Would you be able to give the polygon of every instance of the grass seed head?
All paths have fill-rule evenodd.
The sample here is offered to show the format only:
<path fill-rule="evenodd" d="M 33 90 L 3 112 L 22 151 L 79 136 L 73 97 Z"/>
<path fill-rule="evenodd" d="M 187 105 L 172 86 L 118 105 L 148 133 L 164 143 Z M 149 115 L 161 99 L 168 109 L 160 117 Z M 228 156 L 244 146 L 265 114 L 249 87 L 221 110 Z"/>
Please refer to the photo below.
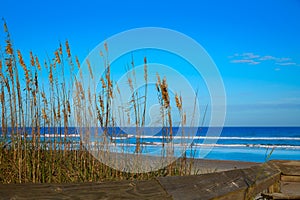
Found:
<path fill-rule="evenodd" d="M 53 82 L 53 76 L 52 69 L 52 65 L 50 64 L 49 76 L 49 80 L 52 85 Z"/>
<path fill-rule="evenodd" d="M 34 57 L 32 51 L 30 51 L 30 60 L 31 66 L 35 66 L 35 62 Z"/>
<path fill-rule="evenodd" d="M 62 55 L 63 54 L 62 50 L 62 46 L 60 42 L 59 47 L 59 54 Z"/>
<path fill-rule="evenodd" d="M 8 55 L 12 55 L 13 54 L 13 50 L 12 45 L 10 40 L 6 40 L 6 45 L 5 50 Z"/>
<path fill-rule="evenodd" d="M 104 43 L 105 51 L 108 52 L 108 46 L 106 42 Z"/>
<path fill-rule="evenodd" d="M 71 107 L 68 99 L 67 102 L 67 110 L 70 115 L 71 113 Z"/>
<path fill-rule="evenodd" d="M 103 78 L 99 79 L 101 80 L 103 90 L 105 87 L 106 89 L 106 84 Z"/>
<path fill-rule="evenodd" d="M 80 69 L 80 63 L 78 57 L 76 55 L 76 59 L 75 57 L 78 69 Z"/>
<path fill-rule="evenodd" d="M 86 60 L 88 67 L 89 72 L 91 77 L 92 80 L 93 78 L 93 74 L 90 62 L 89 60 Z"/>
<path fill-rule="evenodd" d="M 21 53 L 20 50 L 17 50 L 17 54 L 18 56 L 19 62 L 23 69 L 26 70 L 26 66 Z"/>
<path fill-rule="evenodd" d="M 38 70 L 41 70 L 41 66 L 37 56 L 36 55 L 35 60 Z"/>
<path fill-rule="evenodd" d="M 165 108 L 168 108 L 170 104 L 168 91 L 168 87 L 166 78 L 164 78 L 162 82 L 160 88 L 161 86 L 162 99 L 164 100 L 164 104 Z"/>
<path fill-rule="evenodd" d="M 176 93 L 175 98 L 176 106 L 180 111 L 182 108 L 181 96 L 180 98 Z"/>
<path fill-rule="evenodd" d="M 7 71 L 9 72 L 9 75 L 12 80 L 13 76 L 13 67 L 12 60 L 13 59 L 10 58 L 6 59 L 5 63 L 7 67 Z"/>
<path fill-rule="evenodd" d="M 67 39 L 65 43 L 65 44 L 68 57 L 71 58 L 71 53 L 69 43 Z"/>
<path fill-rule="evenodd" d="M 59 65 L 61 62 L 60 56 L 58 51 L 56 51 L 54 52 L 55 56 L 55 60 Z"/>
<path fill-rule="evenodd" d="M 3 26 L 4 28 L 4 32 L 8 33 L 8 28 L 6 22 L 5 23 L 4 19 L 2 19 L 4 22 Z"/>

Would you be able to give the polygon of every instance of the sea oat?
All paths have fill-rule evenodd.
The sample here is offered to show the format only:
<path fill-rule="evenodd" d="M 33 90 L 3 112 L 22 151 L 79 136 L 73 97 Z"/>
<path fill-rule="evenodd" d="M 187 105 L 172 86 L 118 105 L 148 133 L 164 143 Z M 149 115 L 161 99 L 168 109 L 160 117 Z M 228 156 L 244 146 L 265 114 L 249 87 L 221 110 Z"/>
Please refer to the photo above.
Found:
<path fill-rule="evenodd" d="M 48 102 L 46 96 L 44 92 L 41 92 L 42 100 L 45 106 L 46 104 L 47 106 Z"/>
<path fill-rule="evenodd" d="M 148 80 L 147 64 L 147 59 L 148 58 L 144 57 L 144 77 L 146 84 Z"/>
<path fill-rule="evenodd" d="M 30 60 L 31 66 L 35 66 L 35 62 L 34 57 L 32 51 L 30 51 Z"/>
<path fill-rule="evenodd" d="M 6 45 L 5 50 L 8 55 L 12 55 L 13 53 L 12 45 L 10 40 L 6 40 Z"/>
<path fill-rule="evenodd" d="M 105 51 L 108 52 L 108 46 L 106 42 L 104 43 Z"/>
<path fill-rule="evenodd" d="M 167 83 L 166 78 L 164 78 L 160 86 L 162 94 L 162 97 L 164 101 L 164 104 L 165 108 L 168 108 L 170 103 L 169 98 L 168 90 L 168 86 Z"/>
<path fill-rule="evenodd" d="M 100 80 L 101 82 L 103 90 L 105 87 L 106 89 L 106 84 L 103 78 L 101 78 Z"/>
<path fill-rule="evenodd" d="M 122 94 L 120 92 L 120 89 L 117 83 L 115 83 L 116 85 L 116 87 L 118 94 Z"/>
<path fill-rule="evenodd" d="M 182 100 L 180 95 L 180 98 L 177 94 L 175 96 L 176 106 L 180 111 L 182 108 Z"/>
<path fill-rule="evenodd" d="M 25 75 L 27 90 L 31 89 L 29 87 L 31 81 L 30 77 L 29 72 L 26 68 L 25 70 Z"/>
<path fill-rule="evenodd" d="M 37 56 L 36 55 L 35 60 L 38 70 L 41 70 L 41 66 Z"/>
<path fill-rule="evenodd" d="M 130 88 L 133 92 L 133 85 L 132 80 L 129 76 L 128 78 L 128 83 L 130 87 Z"/>
<path fill-rule="evenodd" d="M 58 51 L 56 51 L 54 52 L 55 56 L 55 60 L 59 65 L 61 62 L 60 56 Z"/>
<path fill-rule="evenodd" d="M 33 105 L 36 106 L 37 104 L 36 91 L 34 90 L 32 90 L 33 101 Z"/>
<path fill-rule="evenodd" d="M 90 62 L 88 61 L 90 60 L 86 60 L 88 67 L 89 72 L 91 77 L 92 80 L 93 78 L 93 74 Z"/>
<path fill-rule="evenodd" d="M 52 84 L 53 82 L 53 77 L 52 68 L 52 64 L 50 64 L 49 78 L 50 83 Z"/>
<path fill-rule="evenodd" d="M 4 22 L 3 27 L 4 25 L 4 32 L 8 33 L 8 30 L 7 25 L 3 18 L 2 19 Z"/>
<path fill-rule="evenodd" d="M 58 101 L 57 110 L 57 119 L 60 120 L 61 118 L 60 112 L 61 114 L 60 105 L 60 101 Z"/>
<path fill-rule="evenodd" d="M 104 102 L 100 94 L 99 96 L 99 100 L 100 106 L 102 113 L 104 113 Z"/>
<path fill-rule="evenodd" d="M 62 46 L 60 42 L 59 47 L 59 54 L 62 55 L 63 54 L 62 50 Z"/>
<path fill-rule="evenodd" d="M 161 84 L 161 81 L 160 77 L 158 73 L 156 73 L 157 79 L 157 83 L 160 87 Z"/>
<path fill-rule="evenodd" d="M 106 77 L 108 88 L 111 88 L 112 86 L 112 84 L 110 76 L 110 64 L 108 64 L 106 70 Z"/>
<path fill-rule="evenodd" d="M 19 62 L 23 69 L 26 69 L 26 66 L 21 53 L 20 50 L 17 50 L 17 54 L 18 56 Z"/>
<path fill-rule="evenodd" d="M 44 66 L 47 70 L 48 67 L 48 65 L 45 59 L 44 64 Z"/>
<path fill-rule="evenodd" d="M 2 64 L 2 60 L 0 60 L 0 77 L 3 78 L 4 78 L 3 74 L 2 73 L 2 66 L 3 68 Z"/>
<path fill-rule="evenodd" d="M 182 122 L 184 126 L 186 123 L 186 113 L 184 111 L 183 118 L 183 122 Z"/>
<path fill-rule="evenodd" d="M 36 90 L 38 93 L 39 89 L 38 78 L 37 72 L 35 72 L 34 84 L 35 84 Z"/>
<path fill-rule="evenodd" d="M 47 119 L 47 115 L 44 108 L 42 108 L 42 118 L 46 120 Z"/>
<path fill-rule="evenodd" d="M 71 53 L 68 40 L 66 40 L 65 44 L 68 57 L 71 58 Z"/>
<path fill-rule="evenodd" d="M 80 63 L 78 57 L 77 56 L 75 57 L 78 69 L 80 69 Z"/>
<path fill-rule="evenodd" d="M 11 67 L 13 67 L 12 63 L 12 59 L 11 58 L 7 58 L 9 59 L 6 59 L 5 63 L 7 67 L 7 70 L 9 73 L 10 78 L 13 79 L 13 68 Z"/>
<path fill-rule="evenodd" d="M 67 110 L 70 116 L 71 112 L 71 107 L 68 99 L 67 102 Z"/>

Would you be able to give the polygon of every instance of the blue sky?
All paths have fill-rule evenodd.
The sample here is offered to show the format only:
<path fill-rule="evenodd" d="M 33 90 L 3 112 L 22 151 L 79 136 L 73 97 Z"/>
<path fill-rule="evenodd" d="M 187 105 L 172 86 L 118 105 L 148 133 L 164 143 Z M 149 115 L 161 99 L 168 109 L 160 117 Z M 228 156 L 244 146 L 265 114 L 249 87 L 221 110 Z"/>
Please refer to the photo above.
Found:
<path fill-rule="evenodd" d="M 39 1 L 35 0 L 21 1 L 1 1 L 0 16 L 5 18 L 10 30 L 15 47 L 22 50 L 23 55 L 28 55 L 30 50 L 42 57 L 56 49 L 60 41 L 69 40 L 73 54 L 78 56 L 81 61 L 100 42 L 113 35 L 129 29 L 141 27 L 162 27 L 172 29 L 183 33 L 191 37 L 203 46 L 216 64 L 222 76 L 227 96 L 227 109 L 226 126 L 300 126 L 300 1 L 295 0 L 283 1 L 276 0 L 262 1 L 255 0 L 247 1 L 193 1 L 189 0 L 183 1 L 88 1 Z M 4 37 L 1 32 L 2 42 Z"/>

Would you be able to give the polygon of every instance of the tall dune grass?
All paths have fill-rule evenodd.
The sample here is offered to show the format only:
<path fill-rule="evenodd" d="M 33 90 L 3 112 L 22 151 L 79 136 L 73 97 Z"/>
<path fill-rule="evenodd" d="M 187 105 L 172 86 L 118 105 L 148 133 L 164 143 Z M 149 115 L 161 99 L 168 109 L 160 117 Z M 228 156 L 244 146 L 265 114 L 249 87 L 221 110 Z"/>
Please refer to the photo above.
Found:
<path fill-rule="evenodd" d="M 150 179 L 158 176 L 191 174 L 191 165 L 184 157 L 179 164 L 175 162 L 164 168 L 153 172 L 137 174 L 118 171 L 100 162 L 93 157 L 80 140 L 79 146 L 68 138 L 71 122 L 71 114 L 82 112 L 96 112 L 92 110 L 81 110 L 76 106 L 79 101 L 95 106 L 97 115 L 97 123 L 104 131 L 104 135 L 108 135 L 108 128 L 113 127 L 115 118 L 111 108 L 113 99 L 113 91 L 117 86 L 111 78 L 110 65 L 105 55 L 108 51 L 108 45 L 104 44 L 106 52 L 100 52 L 106 66 L 105 74 L 100 80 L 102 89 L 97 96 L 92 96 L 90 91 L 84 91 L 83 83 L 76 79 L 75 73 L 81 68 L 79 58 L 72 55 L 68 40 L 63 44 L 59 44 L 57 49 L 45 59 L 41 59 L 32 52 L 24 56 L 20 50 L 15 48 L 6 24 L 4 20 L 5 47 L 0 56 L 0 95 L 1 107 L 0 174 L 0 183 L 57 183 L 120 180 Z M 186 115 L 182 107 L 182 96 L 176 95 L 174 100 L 169 99 L 167 80 L 157 75 L 157 89 L 161 111 L 162 126 L 165 132 L 166 141 L 173 138 L 172 128 L 171 101 L 174 101 L 181 117 L 182 125 L 186 125 Z M 136 92 L 135 83 L 134 63 L 132 59 L 132 72 L 128 79 L 128 86 L 132 93 L 132 97 L 129 108 L 133 109 L 134 119 L 128 118 L 128 120 L 134 120 L 137 128 L 145 126 L 146 105 L 148 92 L 147 61 L 145 56 L 144 61 L 144 79 L 146 87 L 142 96 Z M 137 132 L 136 155 L 141 153 L 140 133 Z M 74 84 L 76 88 L 75 100 L 72 105 L 71 89 Z M 54 136 L 52 140 L 47 139 L 45 130 L 52 131 Z M 75 115 L 77 121 L 85 122 L 82 118 L 86 113 L 82 115 Z M 94 78 L 92 68 L 87 60 L 90 76 Z M 41 79 L 42 74 L 47 74 L 48 79 Z M 24 58 L 28 58 L 30 62 L 26 63 Z M 121 111 L 123 116 L 127 112 Z"/>

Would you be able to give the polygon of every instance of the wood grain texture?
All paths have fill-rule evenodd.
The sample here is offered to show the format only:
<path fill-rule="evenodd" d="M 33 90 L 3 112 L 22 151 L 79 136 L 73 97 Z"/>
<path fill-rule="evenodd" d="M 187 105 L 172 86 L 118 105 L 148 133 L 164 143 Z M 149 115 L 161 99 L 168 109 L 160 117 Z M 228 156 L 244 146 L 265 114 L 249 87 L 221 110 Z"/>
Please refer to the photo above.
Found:
<path fill-rule="evenodd" d="M 285 175 L 282 175 L 281 177 L 281 181 L 292 182 L 300 182 L 300 176 Z"/>
<path fill-rule="evenodd" d="M 229 171 L 193 176 L 179 177 L 171 177 L 157 178 L 161 184 L 169 194 L 171 194 L 174 199 L 238 199 L 243 199 L 255 195 L 260 192 L 274 184 L 276 182 L 280 180 L 280 171 L 277 169 L 272 167 L 267 164 L 256 166 L 246 169 L 233 170 Z"/>
<path fill-rule="evenodd" d="M 282 173 L 282 175 L 289 175 L 296 176 L 300 176 L 300 161 L 281 161 L 275 160 L 277 161 L 272 161 L 269 163 L 274 163 L 279 169 Z"/>
<path fill-rule="evenodd" d="M 292 195 L 280 193 L 264 193 L 261 195 L 265 198 L 275 200 L 299 200 L 300 198 L 300 196 L 298 195 Z"/>
<path fill-rule="evenodd" d="M 93 199 L 170 199 L 170 197 L 159 184 L 155 179 L 150 181 L 140 181 L 136 182 L 126 181 L 115 182 L 97 183 L 64 184 L 18 184 L 0 185 L 0 199 L 82 199 L 86 200 Z"/>

